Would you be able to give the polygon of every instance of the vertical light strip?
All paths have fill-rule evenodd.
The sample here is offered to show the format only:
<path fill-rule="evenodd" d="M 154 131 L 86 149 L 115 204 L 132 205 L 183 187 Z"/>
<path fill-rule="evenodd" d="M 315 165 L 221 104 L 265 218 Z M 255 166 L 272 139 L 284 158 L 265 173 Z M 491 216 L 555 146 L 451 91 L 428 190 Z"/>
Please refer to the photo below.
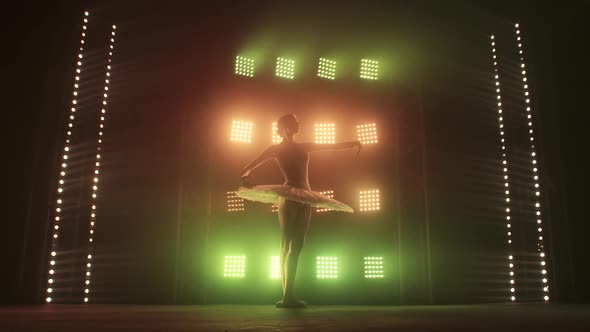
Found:
<path fill-rule="evenodd" d="M 496 100 L 498 112 L 498 122 L 501 146 L 502 162 L 502 168 L 504 181 L 505 199 L 505 206 L 507 225 L 507 241 L 508 257 L 510 292 L 511 293 L 510 300 L 514 302 L 516 299 L 515 293 L 516 287 L 514 277 L 514 257 L 512 251 L 512 233 L 510 207 L 509 172 L 506 151 L 506 142 L 504 128 L 504 120 L 503 115 L 501 93 L 496 48 L 496 44 L 494 35 L 491 35 L 491 43 L 494 74 L 494 78 L 496 93 Z"/>
<path fill-rule="evenodd" d="M 282 135 L 281 137 L 278 133 L 278 127 L 277 122 L 273 122 L 272 125 L 272 143 L 276 143 L 274 144 L 281 143 L 282 141 Z"/>
<path fill-rule="evenodd" d="M 531 161 L 533 180 L 533 189 L 535 200 L 534 204 L 537 229 L 537 250 L 539 257 L 539 265 L 543 288 L 543 301 L 549 302 L 549 291 L 547 265 L 545 256 L 544 240 L 541 213 L 540 194 L 541 196 L 538 167 L 538 163 L 536 157 L 536 152 L 531 102 L 525 63 L 524 58 L 522 36 L 519 24 L 515 23 L 515 33 L 519 56 L 519 64 L 522 77 L 523 91 L 523 97 L 525 102 L 528 128 L 530 145 Z"/>
<path fill-rule="evenodd" d="M 278 256 L 271 256 L 270 261 L 270 279 L 277 280 L 281 278 L 280 265 L 280 257 Z"/>
<path fill-rule="evenodd" d="M 64 186 L 71 142 L 71 138 L 75 116 L 80 77 L 82 70 L 84 46 L 85 43 L 89 12 L 85 10 L 83 18 L 82 30 L 79 51 L 77 56 L 76 71 L 70 112 L 66 139 L 63 152 L 61 158 L 61 164 L 58 179 L 56 206 L 52 230 L 49 266 L 46 293 L 46 302 L 51 304 L 52 300 L 51 295 L 53 291 L 53 287 L 55 271 L 55 267 L 57 256 L 57 245 L 59 236 L 60 222 L 63 203 L 63 196 Z"/>
<path fill-rule="evenodd" d="M 87 303 L 90 301 L 91 278 L 93 253 L 93 241 L 96 224 L 96 215 L 97 211 L 96 200 L 98 189 L 102 140 L 106 113 L 109 88 L 111 78 L 112 60 L 116 31 L 116 25 L 112 25 L 112 28 L 109 43 L 109 49 L 107 61 L 102 100 L 102 107 L 100 115 L 98 138 L 93 180 L 92 183 L 91 208 L 91 213 L 89 222 L 88 253 L 86 260 L 85 277 L 84 302 Z"/>

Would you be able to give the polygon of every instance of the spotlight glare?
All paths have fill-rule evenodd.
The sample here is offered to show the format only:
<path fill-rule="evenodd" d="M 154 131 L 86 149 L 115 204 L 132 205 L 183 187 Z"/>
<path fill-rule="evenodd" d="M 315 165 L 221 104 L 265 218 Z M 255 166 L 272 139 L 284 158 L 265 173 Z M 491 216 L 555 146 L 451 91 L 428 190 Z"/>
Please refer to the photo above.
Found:
<path fill-rule="evenodd" d="M 362 79 L 371 80 L 377 80 L 379 77 L 379 61 L 368 59 L 362 59 L 361 62 L 361 67 L 360 76 Z"/>
<path fill-rule="evenodd" d="M 281 278 L 280 260 L 280 256 L 271 256 L 270 261 L 270 279 L 276 280 Z"/>
<path fill-rule="evenodd" d="M 276 76 L 279 77 L 287 79 L 294 79 L 295 75 L 295 62 L 294 60 L 281 57 L 277 57 L 276 68 Z"/>
<path fill-rule="evenodd" d="M 335 123 L 315 123 L 315 143 L 322 144 L 335 144 Z"/>
<path fill-rule="evenodd" d="M 250 77 L 254 77 L 254 60 L 252 59 L 240 56 L 236 56 L 235 63 L 235 74 L 238 75 Z"/>
<path fill-rule="evenodd" d="M 325 191 L 320 191 L 320 193 L 329 197 L 334 198 L 334 191 L 332 190 L 327 190 Z M 316 208 L 316 212 L 323 212 L 332 211 L 331 209 L 323 208 Z"/>
<path fill-rule="evenodd" d="M 224 277 L 235 278 L 245 278 L 246 255 L 239 255 L 237 256 L 225 256 L 224 269 L 223 273 Z"/>
<path fill-rule="evenodd" d="M 360 191 L 360 207 L 359 211 L 376 211 L 380 210 L 380 193 L 378 189 L 374 189 L 372 190 L 366 190 Z"/>
<path fill-rule="evenodd" d="M 251 143 L 252 138 L 253 122 L 237 121 L 235 119 L 232 123 L 231 133 L 230 140 L 232 142 L 247 143 Z"/>
<path fill-rule="evenodd" d="M 364 271 L 366 279 L 384 279 L 383 257 L 364 257 Z"/>
<path fill-rule="evenodd" d="M 336 63 L 335 61 L 323 58 L 320 58 L 319 61 L 317 76 L 320 77 L 328 79 L 333 80 L 335 79 L 336 67 Z"/>
<path fill-rule="evenodd" d="M 244 200 L 241 198 L 237 196 L 235 191 L 230 191 L 226 193 L 227 205 L 227 211 L 229 212 L 233 212 L 244 211 Z"/>
<path fill-rule="evenodd" d="M 338 261 L 337 257 L 318 256 L 316 261 L 317 277 L 319 279 L 338 279 Z"/>
<path fill-rule="evenodd" d="M 359 141 L 363 144 L 373 144 L 378 143 L 377 131 L 376 124 L 374 123 L 371 123 L 367 124 L 357 125 L 357 137 Z"/>
<path fill-rule="evenodd" d="M 272 125 L 272 142 L 275 143 L 281 143 L 282 139 L 282 137 L 276 132 L 278 131 L 277 122 L 273 122 Z"/>

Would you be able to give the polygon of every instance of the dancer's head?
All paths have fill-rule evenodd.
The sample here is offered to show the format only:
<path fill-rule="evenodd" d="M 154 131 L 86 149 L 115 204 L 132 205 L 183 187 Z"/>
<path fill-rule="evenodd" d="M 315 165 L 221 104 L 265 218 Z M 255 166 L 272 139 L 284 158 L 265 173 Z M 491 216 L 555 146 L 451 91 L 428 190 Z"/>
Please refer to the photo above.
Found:
<path fill-rule="evenodd" d="M 294 114 L 287 114 L 280 117 L 277 122 L 277 134 L 282 137 L 291 136 L 295 135 L 299 130 L 299 123 L 296 118 Z"/>

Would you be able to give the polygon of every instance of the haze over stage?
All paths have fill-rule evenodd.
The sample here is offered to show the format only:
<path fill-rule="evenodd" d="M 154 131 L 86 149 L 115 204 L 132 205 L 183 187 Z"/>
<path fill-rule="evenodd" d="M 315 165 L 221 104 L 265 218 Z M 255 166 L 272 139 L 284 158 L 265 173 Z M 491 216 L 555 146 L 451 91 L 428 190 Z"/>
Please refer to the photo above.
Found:
<path fill-rule="evenodd" d="M 312 227 L 298 266 L 299 297 L 314 308 L 329 305 L 426 305 L 547 302 L 553 304 L 588 302 L 585 214 L 573 212 L 585 204 L 569 202 L 586 196 L 566 193 L 566 188 L 583 188 L 574 170 L 579 164 L 583 130 L 561 127 L 560 123 L 583 123 L 575 98 L 580 64 L 564 50 L 579 44 L 566 9 L 544 8 L 538 4 L 500 9 L 472 3 L 432 10 L 431 5 L 388 2 L 307 6 L 300 2 L 289 5 L 198 3 L 161 7 L 135 1 L 73 6 L 24 6 L 12 45 L 20 47 L 12 86 L 24 93 L 5 107 L 13 122 L 8 161 L 16 170 L 4 172 L 17 186 L 6 191 L 21 203 L 7 203 L 6 216 L 3 269 L 0 285 L 0 304 L 55 304 L 61 318 L 61 305 L 272 305 L 281 297 L 279 231 L 276 206 L 246 200 L 236 195 L 243 166 L 272 144 L 280 143 L 276 119 L 293 112 L 301 122 L 296 142 L 327 144 L 360 141 L 363 149 L 317 152 L 310 157 L 309 180 L 312 189 L 354 208 L 355 213 L 341 213 L 322 206 L 312 209 Z M 254 185 L 283 183 L 282 174 L 273 162 L 261 166 L 248 182 Z"/>

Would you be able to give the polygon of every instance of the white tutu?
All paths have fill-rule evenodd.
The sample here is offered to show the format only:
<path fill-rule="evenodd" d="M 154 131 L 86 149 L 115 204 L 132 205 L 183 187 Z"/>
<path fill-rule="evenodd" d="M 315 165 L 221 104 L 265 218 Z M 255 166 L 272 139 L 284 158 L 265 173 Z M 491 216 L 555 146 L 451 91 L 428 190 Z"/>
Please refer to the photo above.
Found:
<path fill-rule="evenodd" d="M 316 207 L 353 213 L 355 209 L 328 196 L 315 191 L 295 187 L 288 185 L 259 185 L 249 188 L 240 186 L 236 193 L 237 196 L 251 201 L 266 203 L 278 204 L 280 197 L 304 203 Z"/>

